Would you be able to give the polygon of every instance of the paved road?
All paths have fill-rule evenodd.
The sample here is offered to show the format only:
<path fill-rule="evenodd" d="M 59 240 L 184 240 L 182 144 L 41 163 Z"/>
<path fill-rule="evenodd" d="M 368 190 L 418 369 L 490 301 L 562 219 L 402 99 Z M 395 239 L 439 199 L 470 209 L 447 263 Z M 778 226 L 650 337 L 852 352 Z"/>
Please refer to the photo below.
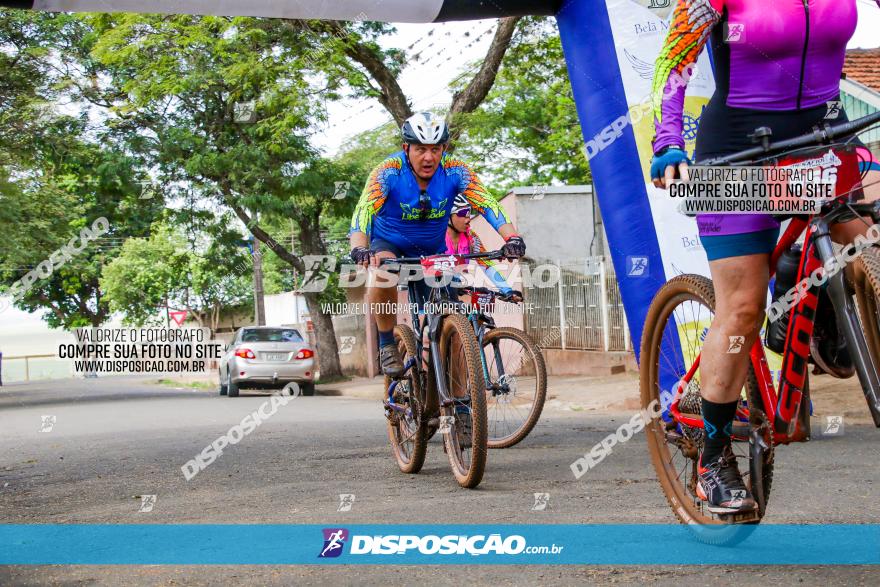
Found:
<path fill-rule="evenodd" d="M 641 434 L 622 446 L 578 482 L 568 466 L 631 415 L 627 412 L 591 413 L 549 408 L 530 438 L 514 449 L 491 452 L 488 472 L 477 491 L 462 490 L 455 483 L 438 439 L 431 442 L 426 466 L 419 475 L 401 475 L 390 457 L 382 412 L 375 401 L 346 397 L 299 397 L 291 402 L 191 481 L 186 481 L 179 467 L 268 399 L 257 393 L 225 399 L 209 392 L 172 389 L 129 377 L 10 386 L 0 392 L 0 520 L 6 523 L 538 523 L 665 523 L 675 521 L 657 485 Z M 358 568 L 355 582 L 350 568 L 276 567 L 57 567 L 0 569 L 0 584 L 222 584 L 360 583 L 373 584 L 430 582 L 450 584 L 466 580 L 479 584 L 616 582 L 637 584 L 648 580 L 753 583 L 800 578 L 807 584 L 876 584 L 876 572 L 865 568 L 761 569 L 646 567 L 631 568 L 547 567 L 411 568 L 392 567 Z M 843 436 L 818 438 L 807 444 L 780 448 L 768 523 L 880 523 L 877 452 L 880 432 L 864 423 L 848 422 Z M 547 511 L 531 511 L 535 491 L 551 494 Z M 337 512 L 339 493 L 356 495 L 351 512 Z M 144 494 L 158 496 L 152 513 L 138 512 Z M 51 432 L 42 432 L 43 416 L 55 416 Z"/>

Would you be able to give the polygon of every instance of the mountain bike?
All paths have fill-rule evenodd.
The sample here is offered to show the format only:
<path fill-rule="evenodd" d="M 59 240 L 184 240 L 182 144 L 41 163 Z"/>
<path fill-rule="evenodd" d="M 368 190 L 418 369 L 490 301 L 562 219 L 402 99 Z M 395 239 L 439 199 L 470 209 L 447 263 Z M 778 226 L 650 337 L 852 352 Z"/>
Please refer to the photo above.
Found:
<path fill-rule="evenodd" d="M 640 376 L 641 405 L 646 409 L 658 400 L 664 408 L 660 417 L 651 419 L 645 427 L 652 461 L 666 498 L 678 519 L 694 528 L 704 524 L 757 523 L 764 517 L 772 485 L 775 446 L 796 441 L 803 431 L 811 336 L 814 329 L 819 289 L 813 280 L 789 312 L 778 387 L 772 377 L 760 336 L 750 350 L 750 366 L 733 426 L 733 443 L 743 476 L 757 503 L 755 512 L 721 515 L 711 514 L 696 494 L 697 462 L 704 438 L 704 426 L 700 411 L 700 349 L 714 313 L 715 298 L 711 280 L 700 275 L 680 275 L 668 281 L 657 292 L 647 312 L 641 345 Z M 850 137 L 880 121 L 880 112 L 851 122 L 816 128 L 813 132 L 785 141 L 770 143 L 771 130 L 759 127 L 752 138 L 761 145 L 726 157 L 700 163 L 704 165 L 788 165 L 812 160 L 819 154 L 838 158 L 835 198 L 824 203 L 817 215 L 793 217 L 770 258 L 771 277 L 775 272 L 780 256 L 804 236 L 795 284 L 835 257 L 829 228 L 835 224 L 866 217 L 880 223 L 880 203 L 854 203 L 863 188 Z M 862 262 L 861 294 L 845 277 L 845 271 L 828 272 L 825 285 L 838 329 L 844 338 L 875 424 L 880 428 L 880 381 L 877 369 L 877 354 L 869 349 L 880 341 L 875 292 L 880 291 L 880 264 L 872 251 Z M 853 293 L 860 295 L 861 313 L 853 303 Z"/>
<path fill-rule="evenodd" d="M 410 305 L 411 326 L 397 323 L 393 332 L 404 362 L 405 372 L 400 378 L 385 378 L 387 394 L 384 403 L 392 452 L 400 470 L 405 473 L 418 473 L 424 464 L 428 440 L 437 428 L 443 435 L 444 445 L 454 476 L 461 487 L 474 488 L 481 482 L 485 470 L 488 448 L 485 386 L 478 342 L 473 329 L 467 319 L 468 308 L 450 291 L 451 287 L 431 287 L 427 300 L 422 300 L 417 285 L 421 279 L 407 279 L 405 285 Z M 421 265 L 424 278 L 441 283 L 454 279 L 454 267 L 481 254 L 465 255 L 438 255 L 426 257 L 383 259 L 381 266 L 390 273 L 400 273 L 402 266 Z M 423 342 L 427 334 L 427 348 Z"/>
<path fill-rule="evenodd" d="M 464 287 L 459 290 L 462 295 L 470 296 L 471 311 L 468 316 L 478 339 L 484 373 L 488 410 L 488 448 L 508 448 L 522 441 L 532 430 L 540 417 L 545 402 L 547 381 L 544 358 L 539 348 L 524 331 L 511 327 L 498 327 L 491 315 L 496 299 L 506 300 L 506 296 L 497 291 L 481 287 Z"/>

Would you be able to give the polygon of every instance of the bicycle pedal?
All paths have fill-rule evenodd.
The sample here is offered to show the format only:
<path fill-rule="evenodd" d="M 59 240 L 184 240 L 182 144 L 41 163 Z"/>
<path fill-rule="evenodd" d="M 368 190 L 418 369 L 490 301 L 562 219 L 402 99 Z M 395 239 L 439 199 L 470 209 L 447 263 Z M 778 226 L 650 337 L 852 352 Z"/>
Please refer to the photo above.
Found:
<path fill-rule="evenodd" d="M 726 522 L 734 524 L 746 524 L 760 521 L 761 518 L 757 509 L 749 511 L 727 514 L 720 514 L 719 517 Z"/>

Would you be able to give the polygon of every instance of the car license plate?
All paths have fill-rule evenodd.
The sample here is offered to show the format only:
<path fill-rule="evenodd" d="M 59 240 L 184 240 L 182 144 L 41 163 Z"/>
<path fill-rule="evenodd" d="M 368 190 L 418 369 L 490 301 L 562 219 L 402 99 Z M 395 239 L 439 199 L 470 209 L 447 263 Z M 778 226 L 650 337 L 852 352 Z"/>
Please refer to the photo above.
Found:
<path fill-rule="evenodd" d="M 287 360 L 288 353 L 265 353 L 266 360 L 271 361 L 283 361 Z"/>

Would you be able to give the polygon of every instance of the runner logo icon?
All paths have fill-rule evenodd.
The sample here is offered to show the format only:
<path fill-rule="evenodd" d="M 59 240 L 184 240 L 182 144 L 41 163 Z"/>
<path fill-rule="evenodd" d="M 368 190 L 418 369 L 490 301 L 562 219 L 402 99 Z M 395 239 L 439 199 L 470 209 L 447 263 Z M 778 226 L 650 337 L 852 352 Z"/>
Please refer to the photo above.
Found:
<path fill-rule="evenodd" d="M 322 530 L 324 537 L 323 548 L 319 555 L 319 558 L 333 558 L 338 557 L 342 554 L 344 545 L 349 536 L 349 530 L 340 528 L 331 528 Z"/>
<path fill-rule="evenodd" d="M 648 267 L 648 258 L 640 256 L 627 256 L 626 260 L 627 262 L 627 275 L 630 277 L 639 277 L 646 276 Z"/>

